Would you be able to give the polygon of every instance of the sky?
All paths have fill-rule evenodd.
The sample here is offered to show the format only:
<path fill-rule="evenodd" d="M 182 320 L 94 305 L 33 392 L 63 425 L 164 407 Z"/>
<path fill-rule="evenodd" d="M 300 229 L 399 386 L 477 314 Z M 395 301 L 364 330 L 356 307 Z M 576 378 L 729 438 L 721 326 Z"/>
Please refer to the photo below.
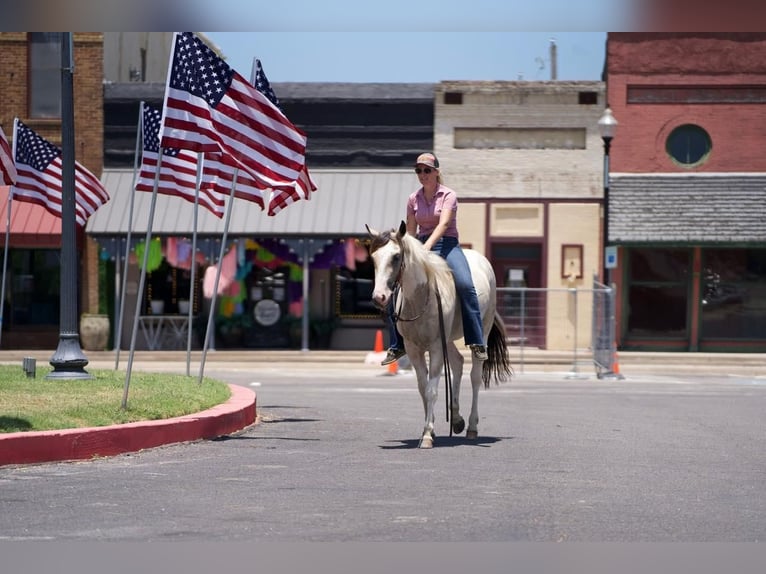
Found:
<path fill-rule="evenodd" d="M 219 48 L 229 65 L 246 78 L 250 79 L 254 57 L 259 58 L 270 82 L 436 82 L 450 80 L 552 80 L 551 47 L 555 43 L 556 80 L 600 80 L 604 65 L 606 32 L 498 32 L 494 31 L 424 32 L 344 32 L 203 32 L 204 36 Z"/>

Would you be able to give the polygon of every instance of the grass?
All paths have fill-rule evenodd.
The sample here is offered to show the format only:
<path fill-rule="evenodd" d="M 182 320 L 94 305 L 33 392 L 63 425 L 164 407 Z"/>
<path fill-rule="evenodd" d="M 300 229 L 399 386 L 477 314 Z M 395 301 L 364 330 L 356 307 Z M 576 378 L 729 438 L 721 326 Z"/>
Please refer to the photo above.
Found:
<path fill-rule="evenodd" d="M 122 409 L 126 372 L 106 370 L 88 370 L 93 379 L 46 379 L 45 377 L 52 369 L 48 367 L 38 368 L 36 378 L 27 378 L 20 365 L 0 365 L 0 433 L 104 426 L 147 420 L 160 420 L 195 413 L 225 402 L 230 396 L 230 389 L 225 383 L 207 378 L 199 385 L 197 377 L 163 373 L 132 372 L 128 391 L 127 408 Z"/>

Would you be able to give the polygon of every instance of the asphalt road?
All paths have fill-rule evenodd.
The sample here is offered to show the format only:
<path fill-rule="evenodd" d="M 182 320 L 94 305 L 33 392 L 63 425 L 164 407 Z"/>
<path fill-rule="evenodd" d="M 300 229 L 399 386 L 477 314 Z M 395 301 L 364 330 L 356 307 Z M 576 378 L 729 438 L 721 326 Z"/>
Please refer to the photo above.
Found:
<path fill-rule="evenodd" d="M 384 368 L 330 368 L 297 369 L 285 377 L 283 369 L 227 369 L 206 374 L 255 389 L 261 423 L 223 439 L 168 446 L 109 459 L 0 468 L 0 540 L 175 541 L 255 541 L 560 542 L 763 542 L 766 538 L 766 419 L 766 378 L 733 376 L 635 376 L 622 381 L 566 378 L 565 373 L 529 373 L 480 393 L 479 440 L 470 443 L 462 436 L 448 437 L 442 387 L 437 405 L 435 447 L 429 451 L 416 449 L 424 415 L 413 374 L 384 375 Z M 468 415 L 469 388 L 463 386 L 463 415 Z"/>

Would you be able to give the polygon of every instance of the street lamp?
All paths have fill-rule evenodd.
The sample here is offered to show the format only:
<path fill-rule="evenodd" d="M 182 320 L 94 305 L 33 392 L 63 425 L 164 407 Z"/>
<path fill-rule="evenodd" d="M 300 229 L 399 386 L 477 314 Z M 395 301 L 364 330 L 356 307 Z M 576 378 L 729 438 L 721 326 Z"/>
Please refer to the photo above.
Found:
<path fill-rule="evenodd" d="M 618 122 L 614 117 L 608 104 L 598 122 L 598 127 L 604 146 L 604 166 L 603 181 L 604 185 L 603 208 L 603 236 L 604 258 L 603 281 L 605 285 L 610 285 L 609 270 L 607 263 L 607 256 L 606 249 L 609 243 L 609 158 L 611 142 L 614 136 Z"/>

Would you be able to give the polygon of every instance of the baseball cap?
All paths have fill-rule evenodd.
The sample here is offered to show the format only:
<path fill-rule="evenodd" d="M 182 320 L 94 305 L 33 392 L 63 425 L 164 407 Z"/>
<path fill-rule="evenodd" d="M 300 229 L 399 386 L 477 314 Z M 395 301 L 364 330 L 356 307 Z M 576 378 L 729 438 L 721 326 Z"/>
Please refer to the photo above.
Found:
<path fill-rule="evenodd" d="M 437 169 L 439 169 L 439 161 L 433 153 L 423 153 L 418 156 L 416 161 L 416 165 L 421 164 Z"/>

